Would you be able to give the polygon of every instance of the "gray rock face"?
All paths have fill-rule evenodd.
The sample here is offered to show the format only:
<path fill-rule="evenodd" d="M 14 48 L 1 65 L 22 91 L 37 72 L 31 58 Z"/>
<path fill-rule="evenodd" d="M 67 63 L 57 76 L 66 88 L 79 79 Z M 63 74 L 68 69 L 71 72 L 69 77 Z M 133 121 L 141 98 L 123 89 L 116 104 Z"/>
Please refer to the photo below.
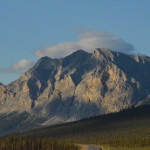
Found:
<path fill-rule="evenodd" d="M 137 104 L 150 95 L 150 58 L 143 56 L 133 56 L 105 49 L 95 49 L 93 55 L 82 50 L 79 50 L 64 58 L 60 59 L 53 59 L 46 57 L 41 58 L 36 64 L 35 66 L 25 73 L 20 76 L 19 79 L 6 86 L 0 84 L 0 114 L 9 113 L 15 111 L 20 113 L 27 112 L 32 116 L 48 118 L 40 121 L 40 125 L 47 125 L 71 121 L 107 113 L 120 111 L 121 110 Z"/>

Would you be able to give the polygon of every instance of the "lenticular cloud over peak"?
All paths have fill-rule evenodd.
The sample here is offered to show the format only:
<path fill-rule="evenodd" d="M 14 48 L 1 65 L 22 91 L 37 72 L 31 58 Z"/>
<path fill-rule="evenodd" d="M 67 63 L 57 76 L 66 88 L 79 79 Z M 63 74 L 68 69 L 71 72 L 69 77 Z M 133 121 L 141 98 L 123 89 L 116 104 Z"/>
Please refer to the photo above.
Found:
<path fill-rule="evenodd" d="M 88 32 L 77 35 L 77 42 L 66 42 L 60 43 L 56 45 L 51 45 L 48 47 L 34 51 L 34 55 L 35 55 L 38 57 L 48 56 L 52 58 L 60 58 L 70 54 L 79 49 L 82 49 L 88 52 L 93 52 L 94 48 L 106 48 L 114 50 L 121 52 L 128 53 L 135 51 L 135 49 L 133 45 L 129 43 L 128 43 L 121 38 L 108 32 L 96 31 L 97 30 L 89 32 Z"/>

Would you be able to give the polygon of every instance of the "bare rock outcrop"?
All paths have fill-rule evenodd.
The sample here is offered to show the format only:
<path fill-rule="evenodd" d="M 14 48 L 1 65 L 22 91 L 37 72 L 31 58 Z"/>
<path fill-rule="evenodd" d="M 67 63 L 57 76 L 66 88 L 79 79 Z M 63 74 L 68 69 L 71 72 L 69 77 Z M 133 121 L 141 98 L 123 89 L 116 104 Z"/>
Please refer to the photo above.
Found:
<path fill-rule="evenodd" d="M 46 125 L 63 122 L 71 121 L 107 113 L 120 111 L 121 110 L 136 105 L 144 99 L 150 94 L 150 58 L 142 56 L 134 56 L 116 52 L 106 49 L 96 48 L 92 55 L 82 50 L 79 50 L 64 58 L 60 59 L 52 59 L 48 57 L 44 57 L 39 60 L 33 68 L 21 75 L 19 79 L 6 86 L 0 83 L 0 113 L 9 113 L 14 111 L 19 112 L 28 112 L 32 116 L 48 118 L 39 124 Z"/>

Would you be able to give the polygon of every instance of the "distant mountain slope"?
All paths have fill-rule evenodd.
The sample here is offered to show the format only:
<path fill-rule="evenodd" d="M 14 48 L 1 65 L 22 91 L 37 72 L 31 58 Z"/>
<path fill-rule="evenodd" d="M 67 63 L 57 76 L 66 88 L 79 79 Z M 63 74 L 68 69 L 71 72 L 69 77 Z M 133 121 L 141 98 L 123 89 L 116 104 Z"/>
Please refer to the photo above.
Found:
<path fill-rule="evenodd" d="M 60 59 L 53 59 L 46 57 L 41 58 L 35 65 L 35 66 L 25 73 L 20 76 L 19 79 L 6 86 L 1 84 L 0 85 L 0 114 L 7 114 L 15 112 L 20 114 L 26 112 L 30 115 L 24 120 L 28 124 L 33 123 L 35 127 L 44 126 L 72 121 L 108 113 L 113 112 L 117 112 L 121 110 L 138 104 L 150 94 L 150 58 L 145 56 L 134 56 L 112 51 L 107 49 L 100 49 L 96 49 L 92 54 L 81 50 L 79 50 L 64 58 Z"/>
<path fill-rule="evenodd" d="M 0 136 L 3 135 L 8 134 L 12 132 L 17 128 L 20 127 L 21 123 L 23 123 L 29 116 L 29 114 L 24 112 L 24 113 L 19 114 L 15 112 L 7 114 L 1 114 L 0 117 Z M 29 131 L 31 129 L 29 125 L 28 127 Z M 23 129 L 22 131 L 24 131 Z"/>
<path fill-rule="evenodd" d="M 148 96 L 143 100 L 139 102 L 136 106 L 149 105 L 150 105 L 150 95 Z"/>

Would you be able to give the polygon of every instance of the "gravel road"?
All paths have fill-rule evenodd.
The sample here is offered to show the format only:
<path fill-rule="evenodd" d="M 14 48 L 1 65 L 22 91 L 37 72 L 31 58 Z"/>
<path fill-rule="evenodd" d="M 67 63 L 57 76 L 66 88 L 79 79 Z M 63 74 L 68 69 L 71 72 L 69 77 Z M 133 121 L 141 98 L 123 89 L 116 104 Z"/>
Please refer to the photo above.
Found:
<path fill-rule="evenodd" d="M 97 146 L 89 146 L 85 149 L 88 150 L 101 150 L 103 149 Z"/>

